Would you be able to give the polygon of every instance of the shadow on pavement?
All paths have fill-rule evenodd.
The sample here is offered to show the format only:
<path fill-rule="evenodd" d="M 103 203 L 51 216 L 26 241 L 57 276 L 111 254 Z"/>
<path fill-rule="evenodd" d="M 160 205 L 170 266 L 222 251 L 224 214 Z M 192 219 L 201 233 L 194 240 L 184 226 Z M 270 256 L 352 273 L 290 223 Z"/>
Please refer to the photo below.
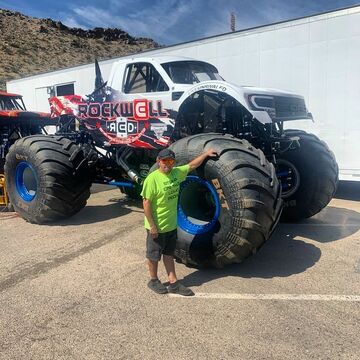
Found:
<path fill-rule="evenodd" d="M 312 217 L 313 218 L 306 219 L 298 223 L 284 223 L 280 226 L 287 231 L 290 237 L 294 238 L 298 236 L 323 243 L 340 240 L 356 233 L 360 228 L 360 213 L 356 212 L 356 211 L 343 208 L 328 206 L 319 213 Z"/>
<path fill-rule="evenodd" d="M 250 257 L 240 264 L 236 264 L 220 269 L 200 269 L 184 277 L 183 282 L 185 286 L 197 286 L 215 279 L 230 276 L 248 278 L 263 278 L 286 277 L 303 272 L 314 265 L 321 258 L 321 250 L 313 244 L 305 241 L 307 239 L 322 243 L 340 240 L 357 232 L 360 228 L 360 214 L 355 211 L 341 208 L 331 207 L 327 207 L 323 211 L 312 218 L 295 224 L 279 224 L 271 238 L 255 255 Z M 304 238 L 304 241 L 298 238 Z"/>
<path fill-rule="evenodd" d="M 129 199 L 125 197 L 121 197 L 117 198 L 111 198 L 108 200 L 108 204 L 102 205 L 87 205 L 78 213 L 70 218 L 47 224 L 50 226 L 60 226 L 75 225 L 90 224 L 105 221 L 112 219 L 119 218 L 124 215 L 128 214 L 132 212 L 143 212 L 142 207 L 141 201 Z"/>
<path fill-rule="evenodd" d="M 123 206 L 121 203 L 113 203 L 108 205 L 98 205 L 94 206 L 88 205 L 84 208 L 78 213 L 70 218 L 58 221 L 48 224 L 50 226 L 62 226 L 75 225 L 90 224 L 105 221 L 119 217 L 120 217 L 129 213 L 133 211 L 132 210 Z"/>
<path fill-rule="evenodd" d="M 309 244 L 301 240 L 295 240 L 286 233 L 281 224 L 268 241 L 257 254 L 250 257 L 240 264 L 236 264 L 228 266 L 222 269 L 200 269 L 184 277 L 183 282 L 185 286 L 198 286 L 202 284 L 219 278 L 231 276 L 233 277 L 254 278 L 262 278 L 285 277 L 302 272 L 311 267 L 321 258 L 321 250 L 313 244 Z"/>
<path fill-rule="evenodd" d="M 131 210 L 137 212 L 142 212 L 143 214 L 142 200 L 132 199 L 127 197 L 123 197 L 121 198 L 112 198 L 108 200 L 109 202 L 122 204 L 124 206 L 130 208 L 131 206 Z"/>

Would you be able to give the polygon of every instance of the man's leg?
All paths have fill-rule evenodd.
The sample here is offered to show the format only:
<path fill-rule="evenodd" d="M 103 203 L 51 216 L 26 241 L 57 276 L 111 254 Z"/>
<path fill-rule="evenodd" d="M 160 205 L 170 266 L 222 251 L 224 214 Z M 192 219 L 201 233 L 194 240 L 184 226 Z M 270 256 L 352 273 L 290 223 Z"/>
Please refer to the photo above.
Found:
<path fill-rule="evenodd" d="M 151 235 L 149 231 L 147 229 L 146 248 L 146 257 L 148 261 L 147 261 L 150 277 L 153 280 L 158 278 L 157 274 L 158 272 L 158 263 L 161 258 L 161 247 L 159 243 L 155 242 Z"/>
<path fill-rule="evenodd" d="M 153 261 L 149 259 L 147 259 L 148 261 L 148 266 L 150 277 L 153 281 L 154 280 L 158 278 L 157 274 L 158 270 L 158 261 Z"/>
<path fill-rule="evenodd" d="M 170 284 L 168 288 L 168 292 L 185 296 L 190 296 L 194 295 L 191 289 L 187 288 L 178 281 L 175 270 L 174 254 L 176 246 L 177 232 L 176 230 L 172 231 L 173 232 L 166 233 L 166 245 L 163 252 L 163 260 L 168 276 Z"/>
<path fill-rule="evenodd" d="M 174 257 L 169 255 L 163 255 L 163 260 L 165 268 L 167 272 L 168 277 L 170 284 L 175 283 L 177 280 L 176 272 L 175 271 L 175 266 Z"/>
<path fill-rule="evenodd" d="M 166 287 L 161 283 L 157 276 L 158 270 L 158 263 L 161 257 L 161 253 L 162 249 L 159 243 L 155 242 L 152 238 L 148 230 L 147 234 L 146 249 L 146 254 L 149 272 L 150 276 L 150 280 L 148 283 L 148 287 L 155 292 L 159 294 L 164 294 L 168 292 Z"/>

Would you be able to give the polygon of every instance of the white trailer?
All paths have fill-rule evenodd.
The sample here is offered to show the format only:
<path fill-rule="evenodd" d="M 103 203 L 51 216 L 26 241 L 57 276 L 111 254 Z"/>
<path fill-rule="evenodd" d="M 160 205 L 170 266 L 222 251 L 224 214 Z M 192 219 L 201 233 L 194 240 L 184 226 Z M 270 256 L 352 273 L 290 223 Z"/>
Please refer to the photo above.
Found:
<path fill-rule="evenodd" d="M 296 121 L 287 123 L 287 127 L 301 129 L 314 133 L 327 142 L 335 154 L 340 168 L 340 180 L 360 180 L 360 160 L 356 154 L 360 153 L 360 70 L 360 5 L 337 11 L 212 37 L 145 52 L 147 57 L 154 55 L 175 55 L 186 56 L 210 62 L 216 66 L 223 78 L 230 82 L 239 84 L 281 89 L 301 94 L 305 97 L 306 103 L 314 118 L 314 122 L 308 121 Z M 7 91 L 22 94 L 29 109 L 41 111 L 49 110 L 47 100 L 50 94 L 60 95 L 72 91 L 79 94 L 90 94 L 94 87 L 94 64 L 89 64 L 7 82 Z M 104 78 L 108 78 L 112 65 L 118 58 L 100 62 Z M 145 55 L 141 53 L 124 57 L 129 59 Z"/>

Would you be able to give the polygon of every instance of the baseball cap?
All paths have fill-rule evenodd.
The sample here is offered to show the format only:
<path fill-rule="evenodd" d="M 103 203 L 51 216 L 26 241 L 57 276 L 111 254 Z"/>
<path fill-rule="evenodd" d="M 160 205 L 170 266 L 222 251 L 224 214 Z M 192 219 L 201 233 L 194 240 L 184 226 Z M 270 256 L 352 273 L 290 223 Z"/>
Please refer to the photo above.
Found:
<path fill-rule="evenodd" d="M 175 159 L 175 153 L 171 150 L 167 148 L 162 150 L 158 153 L 157 158 L 158 160 L 167 159 Z"/>

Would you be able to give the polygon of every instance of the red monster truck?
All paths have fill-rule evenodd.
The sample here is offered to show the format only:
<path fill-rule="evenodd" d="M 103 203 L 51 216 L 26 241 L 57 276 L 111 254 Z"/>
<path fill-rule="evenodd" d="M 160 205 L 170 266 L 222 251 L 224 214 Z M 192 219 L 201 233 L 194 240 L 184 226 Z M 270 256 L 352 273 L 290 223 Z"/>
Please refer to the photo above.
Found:
<path fill-rule="evenodd" d="M 122 59 L 114 64 L 109 83 L 104 83 L 97 62 L 96 69 L 95 91 L 86 97 L 77 95 L 50 98 L 51 113 L 58 128 L 56 136 L 39 135 L 23 137 L 9 149 L 5 167 L 10 199 L 18 213 L 25 219 L 34 223 L 45 223 L 73 215 L 85 206 L 92 182 L 114 184 L 131 197 L 139 197 L 142 182 L 155 162 L 159 150 L 168 146 L 176 153 L 177 165 L 187 163 L 209 147 L 213 148 L 220 154 L 217 159 L 209 159 L 182 183 L 178 206 L 178 239 L 176 255 L 185 264 L 200 266 L 209 264 L 219 266 L 239 262 L 256 251 L 270 236 L 280 218 L 284 201 L 283 219 L 296 220 L 314 215 L 327 205 L 336 190 L 338 169 L 334 156 L 325 144 L 313 135 L 298 130 L 284 130 L 284 123 L 291 120 L 311 119 L 302 96 L 278 90 L 243 87 L 224 81 L 214 66 L 205 62 L 176 57 Z"/>
<path fill-rule="evenodd" d="M 13 94 L 4 91 L 0 91 L 0 173 L 4 172 L 5 157 L 11 145 L 17 140 L 23 137 L 36 134 L 46 134 L 45 126 L 56 124 L 50 116 L 50 113 L 35 112 L 27 111 L 21 95 Z"/>

